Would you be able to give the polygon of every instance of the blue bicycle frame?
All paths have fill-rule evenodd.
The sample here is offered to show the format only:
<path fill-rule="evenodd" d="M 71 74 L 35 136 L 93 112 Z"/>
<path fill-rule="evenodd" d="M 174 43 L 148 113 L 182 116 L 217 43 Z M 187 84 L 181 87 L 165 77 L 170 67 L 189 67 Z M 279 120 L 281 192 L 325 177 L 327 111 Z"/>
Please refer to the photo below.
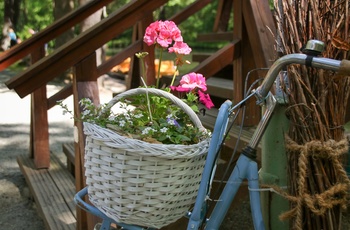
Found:
<path fill-rule="evenodd" d="M 276 100 L 272 94 L 268 94 L 266 101 L 266 110 L 258 126 L 253 135 L 251 140 L 240 156 L 233 171 L 230 176 L 212 213 L 212 214 L 208 220 L 204 220 L 205 216 L 202 215 L 202 211 L 205 207 L 205 200 L 208 195 L 210 185 L 207 183 L 211 183 L 211 177 L 217 156 L 216 156 L 222 142 L 227 125 L 231 109 L 231 102 L 227 101 L 220 107 L 219 113 L 216 121 L 212 138 L 210 145 L 208 154 L 198 194 L 194 208 L 191 214 L 187 230 L 199 229 L 203 222 L 206 225 L 205 229 L 212 230 L 220 229 L 219 228 L 237 192 L 243 180 L 247 179 L 249 188 L 250 199 L 254 228 L 257 230 L 261 230 L 265 229 L 261 211 L 260 201 L 258 169 L 256 158 L 256 148 L 266 127 L 276 105 Z"/>

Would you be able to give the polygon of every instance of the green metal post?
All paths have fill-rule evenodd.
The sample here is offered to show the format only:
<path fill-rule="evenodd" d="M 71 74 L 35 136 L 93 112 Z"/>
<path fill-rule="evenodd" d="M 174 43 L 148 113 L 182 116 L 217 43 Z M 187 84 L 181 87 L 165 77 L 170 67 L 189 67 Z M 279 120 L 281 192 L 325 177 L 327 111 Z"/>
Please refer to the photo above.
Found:
<path fill-rule="evenodd" d="M 287 131 L 288 133 L 289 123 L 285 115 L 285 106 L 281 104 L 277 104 L 268 126 L 262 139 L 262 157 L 260 176 L 261 185 L 276 185 L 280 187 L 287 187 L 287 161 L 284 143 L 284 136 Z M 264 191 L 261 194 L 262 210 L 266 228 L 272 230 L 280 230 L 289 229 L 289 225 L 288 221 L 281 221 L 278 216 L 285 211 L 289 210 L 289 204 L 287 200 L 274 192 Z"/>

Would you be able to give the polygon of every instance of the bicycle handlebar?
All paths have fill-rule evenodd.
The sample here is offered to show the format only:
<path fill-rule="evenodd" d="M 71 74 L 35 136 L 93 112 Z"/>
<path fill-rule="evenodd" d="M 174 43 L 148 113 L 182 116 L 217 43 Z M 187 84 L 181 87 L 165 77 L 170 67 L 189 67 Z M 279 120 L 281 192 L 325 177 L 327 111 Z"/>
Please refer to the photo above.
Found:
<path fill-rule="evenodd" d="M 350 75 L 350 61 L 345 59 L 341 61 L 327 58 L 319 57 L 312 56 L 304 54 L 289 54 L 280 58 L 276 61 L 274 63 L 270 68 L 265 78 L 260 87 L 256 90 L 256 94 L 260 99 L 264 99 L 268 94 L 276 78 L 281 70 L 286 66 L 290 64 L 301 64 L 310 67 L 318 68 L 335 71 L 341 74 L 346 75 Z"/>

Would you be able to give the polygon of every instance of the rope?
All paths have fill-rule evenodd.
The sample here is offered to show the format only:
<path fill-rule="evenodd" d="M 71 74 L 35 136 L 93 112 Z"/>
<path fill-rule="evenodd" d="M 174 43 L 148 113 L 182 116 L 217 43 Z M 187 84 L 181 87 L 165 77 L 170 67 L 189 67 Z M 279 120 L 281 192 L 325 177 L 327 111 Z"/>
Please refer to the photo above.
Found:
<path fill-rule="evenodd" d="M 334 140 L 323 142 L 316 140 L 311 141 L 303 145 L 299 145 L 287 136 L 286 139 L 286 148 L 288 153 L 295 154 L 299 154 L 298 164 L 299 170 L 297 186 L 297 194 L 293 196 L 278 188 L 274 187 L 274 189 L 291 202 L 296 205 L 290 210 L 280 215 L 280 219 L 283 220 L 291 218 L 295 218 L 295 229 L 301 230 L 303 225 L 303 206 L 306 206 L 310 211 L 316 215 L 324 215 L 326 211 L 338 205 L 345 210 L 348 197 L 347 193 L 350 186 L 350 181 L 339 159 L 343 154 L 347 153 L 349 147 L 348 140 L 345 138 L 337 142 Z M 333 185 L 321 193 L 319 194 L 310 194 L 307 190 L 307 172 L 310 165 L 309 159 L 317 159 L 315 158 L 328 160 L 332 163 L 338 179 Z"/>

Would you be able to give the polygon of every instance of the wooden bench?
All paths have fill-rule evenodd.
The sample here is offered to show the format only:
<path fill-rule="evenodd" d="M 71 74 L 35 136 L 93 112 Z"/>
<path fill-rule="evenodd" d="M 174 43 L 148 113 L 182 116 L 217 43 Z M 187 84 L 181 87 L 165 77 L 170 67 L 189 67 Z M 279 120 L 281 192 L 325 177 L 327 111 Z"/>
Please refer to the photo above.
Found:
<path fill-rule="evenodd" d="M 16 159 L 24 176 L 37 205 L 38 211 L 45 223 L 46 229 L 53 230 L 76 230 L 76 207 L 73 200 L 75 193 L 75 185 L 73 177 L 55 155 L 51 154 L 51 163 L 49 169 L 35 169 L 33 160 L 26 156 L 20 156 Z"/>
<path fill-rule="evenodd" d="M 72 142 L 70 143 L 65 143 L 62 145 L 63 153 L 66 155 L 67 159 L 67 168 L 69 172 L 73 175 L 74 178 L 75 174 L 75 150 L 74 143 Z"/>

